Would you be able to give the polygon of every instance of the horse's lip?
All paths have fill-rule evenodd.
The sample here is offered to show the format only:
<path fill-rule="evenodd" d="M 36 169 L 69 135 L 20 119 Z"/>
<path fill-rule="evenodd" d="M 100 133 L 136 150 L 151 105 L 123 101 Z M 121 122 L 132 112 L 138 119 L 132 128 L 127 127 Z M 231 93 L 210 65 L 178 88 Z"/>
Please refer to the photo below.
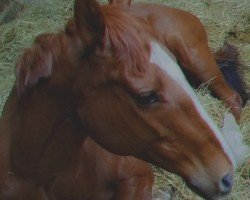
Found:
<path fill-rule="evenodd" d="M 184 180 L 187 186 L 194 192 L 201 197 L 207 200 L 223 200 L 229 195 L 231 191 L 230 191 L 226 193 L 216 194 L 218 195 L 212 194 L 208 194 L 201 191 L 198 186 L 192 184 L 191 185 L 189 181 Z"/>

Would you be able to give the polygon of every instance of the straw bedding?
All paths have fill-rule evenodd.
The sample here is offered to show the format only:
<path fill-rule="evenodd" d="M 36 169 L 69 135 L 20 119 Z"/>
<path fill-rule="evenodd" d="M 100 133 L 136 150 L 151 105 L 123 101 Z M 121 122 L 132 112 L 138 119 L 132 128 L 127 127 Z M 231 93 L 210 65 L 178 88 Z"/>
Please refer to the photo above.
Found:
<path fill-rule="evenodd" d="M 18 3 L 22 5 L 23 10 L 16 19 L 9 23 L 0 26 L 0 112 L 15 80 L 14 71 L 15 62 L 24 48 L 30 45 L 36 36 L 44 32 L 49 32 L 61 30 L 66 20 L 72 16 L 72 10 L 73 0 L 45 0 L 41 1 L 35 0 L 19 0 Z M 157 0 L 159 1 L 148 0 L 152 2 L 158 2 L 189 11 L 198 16 L 205 26 L 208 33 L 210 47 L 214 50 L 219 49 L 225 41 L 229 42 L 237 46 L 240 51 L 242 62 L 241 68 L 248 87 L 250 86 L 250 5 L 249 0 Z M 155 173 L 156 177 L 155 184 L 155 189 L 161 189 L 167 192 L 170 199 L 187 199 L 191 200 L 200 198 L 188 189 L 179 177 L 163 171 L 155 166 Z M 235 181 L 235 185 L 233 191 L 228 199 L 243 200 L 250 200 L 250 161 L 238 169 Z M 204 106 L 210 115 L 219 126 L 221 126 L 223 115 L 227 110 L 220 101 L 215 99 L 210 96 L 205 84 L 201 89 L 197 92 Z M 250 146 L 250 104 L 244 108 L 240 125 L 246 143 Z M 2 12 L 0 19 L 3 15 Z"/>

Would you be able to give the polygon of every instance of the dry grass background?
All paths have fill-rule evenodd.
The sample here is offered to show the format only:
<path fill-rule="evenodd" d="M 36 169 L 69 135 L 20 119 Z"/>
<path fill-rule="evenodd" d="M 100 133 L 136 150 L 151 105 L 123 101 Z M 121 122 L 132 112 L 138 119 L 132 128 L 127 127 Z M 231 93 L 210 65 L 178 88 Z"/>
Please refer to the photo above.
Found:
<path fill-rule="evenodd" d="M 5 25 L 0 26 L 0 112 L 13 84 L 15 79 L 14 72 L 15 63 L 18 57 L 24 48 L 30 45 L 35 37 L 41 33 L 61 30 L 65 22 L 72 14 L 72 8 L 73 0 L 47 0 L 39 1 L 31 4 L 29 0 L 18 0 L 24 8 L 17 19 Z M 250 86 L 250 0 L 157 0 L 159 1 L 147 0 L 153 2 L 158 2 L 189 11 L 198 16 L 205 26 L 209 37 L 209 43 L 212 49 L 215 50 L 221 47 L 225 41 L 229 42 L 235 45 L 239 48 L 242 60 L 242 70 L 248 86 Z M 156 180 L 155 187 L 168 191 L 171 199 L 182 199 L 195 200 L 200 198 L 189 190 L 185 185 L 180 178 L 155 167 Z M 235 181 L 235 186 L 229 198 L 227 199 L 236 200 L 250 200 L 250 163 L 247 163 L 238 169 Z M 211 97 L 205 86 L 201 90 L 197 91 L 200 98 L 204 106 L 217 124 L 221 126 L 223 116 L 226 111 L 221 102 Z M 250 146 L 250 106 L 248 105 L 243 111 L 240 126 L 246 141 Z"/>

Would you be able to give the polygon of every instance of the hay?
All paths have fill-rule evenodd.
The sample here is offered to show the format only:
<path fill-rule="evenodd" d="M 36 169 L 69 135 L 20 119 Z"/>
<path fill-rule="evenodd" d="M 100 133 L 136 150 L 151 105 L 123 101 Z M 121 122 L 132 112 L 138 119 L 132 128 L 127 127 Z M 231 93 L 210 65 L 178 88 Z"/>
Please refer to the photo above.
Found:
<path fill-rule="evenodd" d="M 38 35 L 44 32 L 49 32 L 61 30 L 65 22 L 72 14 L 72 6 L 73 0 L 51 0 L 35 1 L 36 3 L 29 4 L 30 0 L 19 0 L 24 8 L 23 12 L 19 14 L 19 18 L 6 25 L 0 26 L 0 113 L 14 81 L 14 68 L 16 60 L 23 49 L 31 44 L 34 38 Z M 157 1 L 171 6 L 180 8 L 191 12 L 197 15 L 204 24 L 208 32 L 210 47 L 215 50 L 221 47 L 226 40 L 236 45 L 240 51 L 243 63 L 243 71 L 248 86 L 250 86 L 250 9 L 249 0 L 181 0 L 159 0 Z M 155 188 L 159 188 L 167 191 L 171 195 L 171 199 L 201 199 L 188 189 L 179 177 L 169 173 L 165 172 L 161 169 L 155 168 L 156 179 Z M 247 164 L 238 169 L 235 181 L 235 185 L 229 199 L 242 200 L 250 200 L 250 164 Z M 221 126 L 222 118 L 226 110 L 220 101 L 212 98 L 205 87 L 197 92 L 205 108 L 218 126 Z M 250 105 L 243 110 L 240 126 L 245 137 L 247 143 L 250 144 Z"/>

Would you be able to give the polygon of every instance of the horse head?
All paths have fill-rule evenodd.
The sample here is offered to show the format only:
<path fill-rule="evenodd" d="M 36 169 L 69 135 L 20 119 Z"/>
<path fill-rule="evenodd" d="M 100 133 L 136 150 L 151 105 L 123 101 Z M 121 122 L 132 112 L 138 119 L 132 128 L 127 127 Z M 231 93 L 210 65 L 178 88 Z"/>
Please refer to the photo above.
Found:
<path fill-rule="evenodd" d="M 50 85 L 56 86 L 61 85 L 73 93 L 75 98 L 77 112 L 83 125 L 91 137 L 103 147 L 111 152 L 122 155 L 132 155 L 181 176 L 193 190 L 209 199 L 215 199 L 226 196 L 231 191 L 236 162 L 231 150 L 222 136 L 220 131 L 205 111 L 193 90 L 186 80 L 175 59 L 168 49 L 159 42 L 157 35 L 145 20 L 133 14 L 127 6 L 105 5 L 101 6 L 94 0 L 76 0 L 74 20 L 68 24 L 65 32 L 58 35 L 55 40 L 57 45 L 51 45 L 48 41 L 45 46 L 38 38 L 38 52 L 33 60 L 25 59 L 31 62 L 30 66 L 41 66 L 35 69 L 23 70 L 22 64 L 17 66 L 18 78 L 18 87 L 21 94 L 29 85 L 33 85 L 42 77 L 49 77 Z M 40 58 L 43 62 L 39 64 L 35 62 L 40 51 L 48 53 Z"/>

